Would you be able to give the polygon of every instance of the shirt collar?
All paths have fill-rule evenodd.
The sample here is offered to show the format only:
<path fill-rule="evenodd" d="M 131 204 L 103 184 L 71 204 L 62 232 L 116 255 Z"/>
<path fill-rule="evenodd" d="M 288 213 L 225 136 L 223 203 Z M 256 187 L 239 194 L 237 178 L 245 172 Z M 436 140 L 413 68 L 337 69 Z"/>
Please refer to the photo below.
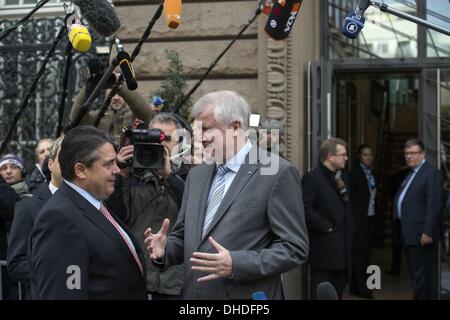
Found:
<path fill-rule="evenodd" d="M 247 155 L 250 151 L 252 147 L 252 143 L 248 139 L 246 143 L 232 158 L 227 161 L 225 165 L 231 170 L 236 173 L 237 173 L 240 168 L 241 164 L 244 163 L 245 159 Z"/>
<path fill-rule="evenodd" d="M 367 166 L 361 162 L 359 162 L 361 167 L 363 170 L 371 172 L 372 170 L 373 169 Z"/>
<path fill-rule="evenodd" d="M 88 192 L 82 188 L 66 180 L 63 181 L 66 183 L 72 188 L 76 191 L 84 198 L 89 202 L 98 210 L 100 209 L 100 201 L 93 196 Z"/>
<path fill-rule="evenodd" d="M 48 186 L 52 195 L 59 189 L 50 182 Z"/>

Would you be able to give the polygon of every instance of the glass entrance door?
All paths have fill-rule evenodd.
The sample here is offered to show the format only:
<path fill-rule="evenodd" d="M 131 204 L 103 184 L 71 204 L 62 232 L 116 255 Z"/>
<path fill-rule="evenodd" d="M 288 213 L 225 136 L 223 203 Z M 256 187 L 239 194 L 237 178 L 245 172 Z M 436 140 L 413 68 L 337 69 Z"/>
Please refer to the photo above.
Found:
<path fill-rule="evenodd" d="M 436 80 L 437 110 L 437 124 L 438 128 L 437 132 L 438 152 L 439 156 L 437 160 L 437 164 L 444 176 L 444 195 L 445 203 L 443 225 L 443 237 L 439 251 L 439 277 L 440 289 L 439 291 L 440 299 L 450 299 L 450 206 L 447 205 L 448 196 L 450 188 L 450 70 L 436 69 Z"/>

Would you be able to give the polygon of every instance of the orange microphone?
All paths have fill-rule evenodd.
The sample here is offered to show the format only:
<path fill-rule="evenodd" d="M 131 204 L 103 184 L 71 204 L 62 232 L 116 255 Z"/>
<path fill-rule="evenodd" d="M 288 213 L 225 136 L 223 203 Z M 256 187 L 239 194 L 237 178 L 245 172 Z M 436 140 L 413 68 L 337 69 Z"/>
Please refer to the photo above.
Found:
<path fill-rule="evenodd" d="M 182 1 L 180 0 L 165 0 L 163 6 L 163 10 L 167 26 L 170 28 L 175 29 L 178 27 L 181 21 L 182 5 Z"/>

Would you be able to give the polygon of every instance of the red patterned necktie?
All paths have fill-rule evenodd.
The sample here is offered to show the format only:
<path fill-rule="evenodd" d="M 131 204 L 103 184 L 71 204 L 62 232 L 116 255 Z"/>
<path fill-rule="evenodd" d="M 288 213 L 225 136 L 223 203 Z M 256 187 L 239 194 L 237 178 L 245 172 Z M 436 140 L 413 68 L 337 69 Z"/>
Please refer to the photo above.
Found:
<path fill-rule="evenodd" d="M 116 221 L 114 219 L 110 213 L 102 203 L 101 203 L 100 207 L 100 211 L 105 217 L 115 228 L 119 233 L 131 252 L 134 258 L 140 269 L 141 273 L 143 273 L 143 267 L 141 262 L 138 256 L 137 255 L 135 248 L 127 241 L 126 237 Z"/>

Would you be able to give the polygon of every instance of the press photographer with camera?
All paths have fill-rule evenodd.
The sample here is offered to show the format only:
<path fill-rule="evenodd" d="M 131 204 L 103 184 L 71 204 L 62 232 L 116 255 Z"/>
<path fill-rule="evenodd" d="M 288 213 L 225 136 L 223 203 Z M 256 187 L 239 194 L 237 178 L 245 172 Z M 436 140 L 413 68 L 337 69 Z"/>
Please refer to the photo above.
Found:
<path fill-rule="evenodd" d="M 137 91 L 130 91 L 126 86 L 122 84 L 119 89 L 118 93 L 113 97 L 109 108 L 100 121 L 98 128 L 112 135 L 115 141 L 118 142 L 121 134 L 121 129 L 126 126 L 130 125 L 135 118 L 143 120 L 145 124 L 149 123 L 153 114 L 151 106 Z M 86 86 L 81 89 L 75 98 L 70 113 L 70 121 L 76 118 L 83 104 L 87 99 L 95 88 L 97 84 L 102 77 L 107 65 L 101 58 L 93 58 L 88 63 L 90 77 L 87 81 Z M 99 108 L 94 108 L 92 105 L 89 112 L 84 116 L 79 125 L 93 125 L 97 116 Z M 105 96 L 108 96 L 110 89 L 113 85 L 117 77 L 113 74 L 107 83 Z"/>
<path fill-rule="evenodd" d="M 190 127 L 184 120 L 173 114 L 162 112 L 153 118 L 148 129 L 133 129 L 125 132 L 117 158 L 117 162 L 123 177 L 123 191 L 124 201 L 127 208 L 127 215 L 125 222 L 139 242 L 144 250 L 144 231 L 149 226 L 158 230 L 166 218 L 176 221 L 181 204 L 184 187 L 184 182 L 191 166 L 186 161 L 182 161 L 183 157 L 190 158 Z M 145 254 L 147 273 L 147 289 L 152 296 L 152 300 L 167 299 L 181 299 L 181 290 L 183 282 L 183 265 L 178 265 L 161 272 L 153 267 L 147 252 Z"/>

